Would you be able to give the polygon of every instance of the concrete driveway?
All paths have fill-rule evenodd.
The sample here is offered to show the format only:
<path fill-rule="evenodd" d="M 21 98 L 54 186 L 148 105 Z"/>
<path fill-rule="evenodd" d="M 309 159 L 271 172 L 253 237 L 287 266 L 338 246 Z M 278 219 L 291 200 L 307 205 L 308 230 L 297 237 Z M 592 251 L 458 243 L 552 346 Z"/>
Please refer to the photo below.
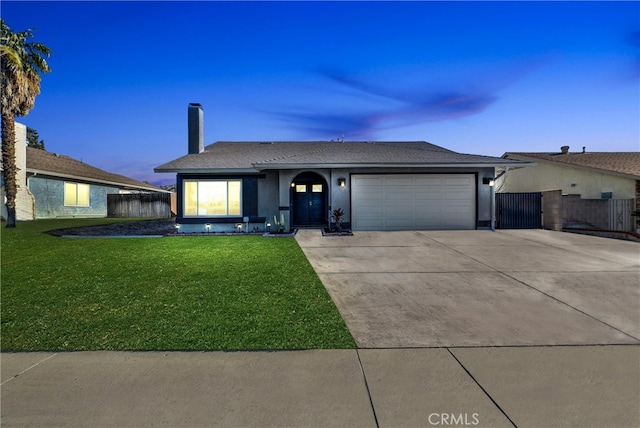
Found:
<path fill-rule="evenodd" d="M 323 237 L 318 230 L 300 230 L 296 239 L 332 297 L 360 348 L 413 348 L 438 347 L 559 345 L 640 344 L 640 243 L 543 230 L 355 232 L 352 237 Z"/>

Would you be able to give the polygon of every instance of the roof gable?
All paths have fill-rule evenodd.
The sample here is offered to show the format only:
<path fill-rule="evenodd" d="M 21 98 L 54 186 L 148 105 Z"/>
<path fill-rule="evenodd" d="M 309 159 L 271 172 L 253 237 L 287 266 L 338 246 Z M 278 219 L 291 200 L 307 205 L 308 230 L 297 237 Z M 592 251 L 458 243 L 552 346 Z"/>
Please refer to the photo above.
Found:
<path fill-rule="evenodd" d="M 628 176 L 636 179 L 640 179 L 640 152 L 594 152 L 560 153 L 520 152 L 508 152 L 503 155 L 503 158 L 533 161 L 541 161 L 550 162 L 558 165 L 572 167 L 584 168 L 600 172 Z"/>
<path fill-rule="evenodd" d="M 117 174 L 110 173 L 67 156 L 57 154 L 38 149 L 27 147 L 26 157 L 27 171 L 32 173 L 36 173 L 59 177 L 113 185 L 119 187 L 142 190 L 164 192 L 164 190 L 151 184 L 142 182 Z"/>

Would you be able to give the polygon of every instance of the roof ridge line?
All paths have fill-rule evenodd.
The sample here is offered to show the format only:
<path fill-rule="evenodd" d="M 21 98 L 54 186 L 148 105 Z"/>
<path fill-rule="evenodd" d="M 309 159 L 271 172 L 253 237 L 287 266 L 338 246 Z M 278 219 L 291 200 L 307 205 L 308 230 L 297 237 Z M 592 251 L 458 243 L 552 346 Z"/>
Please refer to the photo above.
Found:
<path fill-rule="evenodd" d="M 271 162 L 276 160 L 280 160 L 293 158 L 297 157 L 301 155 L 299 152 L 294 154 L 288 155 L 261 160 L 262 161 L 252 163 L 252 165 L 260 164 L 266 162 Z M 326 152 L 331 148 L 329 147 L 317 148 L 319 149 L 309 151 L 304 153 L 305 154 Z M 327 144 L 332 143 L 336 143 L 334 142 L 324 141 L 320 141 L 320 143 Z M 305 142 L 292 142 L 295 144 L 305 144 Z M 286 144 L 291 144 L 286 142 L 280 142 Z"/>

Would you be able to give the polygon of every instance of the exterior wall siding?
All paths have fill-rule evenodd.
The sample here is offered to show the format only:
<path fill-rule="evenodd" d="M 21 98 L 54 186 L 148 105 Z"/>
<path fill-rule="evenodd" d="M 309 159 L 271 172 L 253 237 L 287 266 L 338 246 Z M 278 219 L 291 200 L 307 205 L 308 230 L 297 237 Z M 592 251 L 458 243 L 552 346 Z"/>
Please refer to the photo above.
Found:
<path fill-rule="evenodd" d="M 112 193 L 119 193 L 119 188 L 94 184 L 90 184 L 90 206 L 86 207 L 64 206 L 64 181 L 71 182 L 71 180 L 63 180 L 55 178 L 42 176 L 38 176 L 29 177 L 29 189 L 33 195 L 35 200 L 35 218 L 39 219 L 48 218 L 75 217 L 107 217 L 108 212 L 107 205 L 107 194 Z"/>
<path fill-rule="evenodd" d="M 258 180 L 258 215 L 265 218 L 267 222 L 272 222 L 274 215 L 279 215 L 279 175 L 278 171 L 265 171 L 264 175 L 264 179 Z"/>
<path fill-rule="evenodd" d="M 567 166 L 559 166 L 543 162 L 538 162 L 537 166 L 510 170 L 500 178 L 496 184 L 497 192 L 531 192 L 553 190 L 561 190 L 563 195 L 574 194 L 580 195 L 584 199 L 600 199 L 603 192 L 612 192 L 612 199 L 629 199 L 636 198 L 635 180 L 634 179 Z"/>

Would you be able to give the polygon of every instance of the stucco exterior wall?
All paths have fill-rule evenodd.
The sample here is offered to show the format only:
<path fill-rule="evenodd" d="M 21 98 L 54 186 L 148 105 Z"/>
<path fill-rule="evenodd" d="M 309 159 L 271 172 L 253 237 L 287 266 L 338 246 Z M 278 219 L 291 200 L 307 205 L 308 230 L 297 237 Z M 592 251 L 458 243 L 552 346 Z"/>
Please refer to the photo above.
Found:
<path fill-rule="evenodd" d="M 64 181 L 56 178 L 38 175 L 29 177 L 29 188 L 35 199 L 35 215 L 36 219 L 49 218 L 74 217 L 107 217 L 108 212 L 107 207 L 107 194 L 112 193 L 119 193 L 119 189 L 115 187 L 105 186 L 90 184 L 90 206 L 86 207 L 64 206 Z"/>
<path fill-rule="evenodd" d="M 634 179 L 568 166 L 561 166 L 540 161 L 536 166 L 511 170 L 498 179 L 495 189 L 500 192 L 532 192 L 554 190 L 561 190 L 563 195 L 574 194 L 579 195 L 584 199 L 600 199 L 603 192 L 612 192 L 612 199 L 635 199 L 635 183 Z"/>
<path fill-rule="evenodd" d="M 265 178 L 258 180 L 258 216 L 266 218 L 268 222 L 273 222 L 273 215 L 279 215 L 279 176 L 278 171 L 264 171 Z"/>

